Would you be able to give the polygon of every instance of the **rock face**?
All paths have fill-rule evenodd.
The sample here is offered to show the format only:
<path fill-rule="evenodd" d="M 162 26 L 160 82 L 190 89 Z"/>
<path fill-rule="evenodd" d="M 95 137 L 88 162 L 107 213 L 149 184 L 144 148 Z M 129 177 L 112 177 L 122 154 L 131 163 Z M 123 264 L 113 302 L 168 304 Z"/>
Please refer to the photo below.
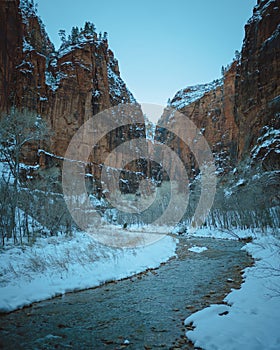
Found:
<path fill-rule="evenodd" d="M 262 160 L 264 167 L 266 163 L 274 163 L 273 167 L 279 168 L 279 155 L 275 137 L 280 127 L 280 19 L 280 0 L 264 0 L 258 1 L 258 5 L 254 9 L 253 15 L 245 27 L 245 36 L 240 63 L 237 68 L 235 113 L 235 117 L 239 132 L 238 139 L 238 158 L 242 159 L 246 156 L 250 155 L 257 161 Z M 264 147 L 260 147 L 260 154 L 256 154 L 256 146 L 261 146 L 262 142 Z M 279 146 L 279 135 L 278 137 L 278 148 Z"/>
<path fill-rule="evenodd" d="M 255 7 L 253 16 L 245 27 L 245 38 L 240 58 L 232 64 L 224 73 L 223 79 L 209 84 L 186 88 L 178 92 L 171 101 L 170 106 L 176 109 L 194 122 L 197 127 L 207 140 L 215 158 L 218 173 L 226 173 L 249 155 L 255 161 L 262 160 L 263 164 L 270 163 L 266 166 L 279 167 L 279 136 L 280 100 L 280 0 L 263 0 Z M 169 138 L 158 131 L 158 137 L 163 143 L 166 138 L 170 146 L 177 150 L 189 168 L 194 166 L 187 148 L 174 137 Z M 161 126 L 168 126 L 172 121 L 172 114 L 167 107 L 160 121 Z M 176 127 L 179 131 L 183 126 L 179 123 Z"/>
<path fill-rule="evenodd" d="M 63 156 L 72 137 L 82 124 L 94 115 L 101 111 L 119 104 L 136 102 L 120 76 L 118 63 L 109 47 L 106 36 L 99 36 L 88 26 L 77 32 L 76 36 L 64 41 L 60 49 L 56 52 L 30 0 L 8 0 L 0 2 L 0 28 L 1 34 L 0 51 L 0 94 L 1 92 L 0 107 L 1 112 L 7 112 L 11 106 L 22 107 L 37 111 L 47 120 L 53 133 L 49 144 L 45 146 L 49 152 L 59 156 Z M 115 147 L 114 141 L 116 137 L 111 134 L 103 141 L 105 149 L 110 150 Z M 25 161 L 33 164 L 39 161 L 36 153 L 26 152 Z M 97 164 L 102 161 L 97 153 L 94 160 Z M 124 127 L 119 133 L 125 134 L 129 127 Z M 138 133 L 141 137 L 145 135 L 144 125 L 142 131 Z M 46 157 L 42 157 L 41 166 L 45 161 Z"/>
<path fill-rule="evenodd" d="M 189 87 L 178 92 L 165 110 L 156 132 L 155 139 L 165 143 L 176 151 L 186 165 L 190 177 L 194 178 L 198 170 L 198 166 L 188 145 L 184 144 L 176 135 L 183 131 L 185 126 L 184 116 L 193 121 L 197 128 L 197 137 L 203 135 L 207 140 L 215 158 L 218 174 L 225 175 L 247 159 L 252 166 L 261 163 L 263 170 L 279 169 L 280 76 L 280 0 L 259 0 L 252 17 L 245 27 L 245 37 L 241 54 L 224 72 L 223 78 L 208 84 Z M 36 14 L 34 7 L 29 0 L 2 0 L 0 6 L 0 111 L 6 113 L 11 106 L 24 107 L 37 111 L 47 120 L 53 132 L 50 143 L 40 146 L 58 157 L 63 157 L 71 138 L 84 122 L 88 120 L 94 115 L 111 107 L 127 103 L 136 103 L 120 76 L 118 63 L 109 47 L 106 36 L 98 36 L 89 25 L 63 41 L 61 48 L 57 52 L 50 41 L 42 23 Z M 122 142 L 134 137 L 145 138 L 144 117 L 143 124 L 124 126 L 113 130 L 102 138 L 90 156 L 91 167 L 88 171 L 98 177 L 100 172 L 99 164 L 103 162 L 107 155 Z M 127 169 L 144 173 L 151 172 L 149 162 L 141 160 L 130 163 Z M 36 150 L 31 152 L 32 148 L 25 153 L 25 162 L 32 164 L 39 162 Z M 40 164 L 43 166 L 50 162 L 48 153 L 41 153 Z M 183 117 L 174 122 L 174 114 L 170 107 L 180 111 Z M 115 166 L 120 167 L 123 159 L 117 159 Z M 171 124 L 173 133 L 167 131 Z M 137 160 L 137 151 L 134 149 L 135 156 Z M 170 169 L 175 173 L 177 169 Z"/>
<path fill-rule="evenodd" d="M 1 1 L 0 4 L 0 59 L 0 105 L 2 111 L 7 111 L 13 99 L 12 92 L 16 90 L 16 74 L 17 76 L 16 67 L 22 62 L 23 42 L 23 32 L 21 16 L 18 9 L 19 3 L 18 1 Z"/>
<path fill-rule="evenodd" d="M 192 87 L 188 87 L 178 92 L 172 100 L 170 106 L 172 109 L 167 108 L 164 113 L 160 121 L 161 126 L 168 126 L 172 121 L 172 116 L 170 119 L 170 114 L 174 108 L 192 121 L 198 129 L 197 131 L 206 138 L 215 158 L 217 168 L 222 172 L 228 171 L 236 161 L 237 155 L 237 137 L 238 131 L 234 116 L 234 102 L 235 88 L 236 62 L 234 62 L 230 68 L 225 74 L 223 79 L 215 81 L 209 84 L 200 85 Z M 195 166 L 194 160 L 188 151 L 188 147 L 175 137 L 173 143 L 179 143 L 182 148 L 179 153 L 181 157 L 188 165 L 187 157 L 189 160 L 189 173 Z M 179 117 L 182 121 L 174 124 L 175 134 L 178 135 L 183 127 L 185 122 L 184 117 Z M 176 146 L 169 140 L 169 145 L 176 150 Z M 159 132 L 158 137 L 164 142 Z"/>

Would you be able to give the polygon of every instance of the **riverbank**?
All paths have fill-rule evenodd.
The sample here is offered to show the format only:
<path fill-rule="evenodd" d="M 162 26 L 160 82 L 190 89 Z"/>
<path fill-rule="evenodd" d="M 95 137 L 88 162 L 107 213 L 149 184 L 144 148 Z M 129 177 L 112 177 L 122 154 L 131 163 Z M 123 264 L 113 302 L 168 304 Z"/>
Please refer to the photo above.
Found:
<path fill-rule="evenodd" d="M 92 237 L 82 233 L 76 233 L 70 239 L 64 236 L 39 239 L 34 246 L 12 247 L 1 251 L 0 302 L 1 312 L 9 312 L 30 304 L 70 292 L 102 285 L 106 282 L 118 280 L 134 275 L 131 279 L 102 287 L 109 291 L 114 287 L 122 289 L 122 283 L 128 283 L 151 278 L 150 287 L 148 287 L 147 304 L 153 299 L 161 299 L 161 293 L 167 294 L 167 299 L 160 301 L 156 311 L 159 315 L 164 331 L 170 335 L 175 333 L 175 329 L 185 332 L 186 339 L 178 338 L 175 345 L 186 344 L 187 337 L 195 346 L 207 349 L 277 349 L 280 342 L 278 334 L 280 295 L 280 253 L 279 232 L 225 231 L 203 229 L 190 236 L 180 239 L 180 244 L 176 246 L 176 238 L 167 236 L 153 244 L 133 249 L 117 249 L 103 246 L 93 241 Z M 245 269 L 241 277 L 242 264 L 232 264 L 233 257 L 212 267 L 208 264 L 223 254 L 228 258 L 227 243 L 251 236 L 253 242 L 244 244 L 243 250 L 251 254 L 256 264 Z M 175 299 L 170 311 L 175 310 L 174 322 L 179 321 L 175 328 L 168 330 L 169 315 L 163 311 L 162 305 L 166 306 L 171 296 Z M 178 256 L 156 272 L 152 271 L 139 275 L 139 273 L 151 268 L 155 268 L 175 255 L 176 247 Z M 223 266 L 236 275 L 232 277 L 218 279 L 219 273 L 218 269 Z M 180 258 L 187 261 L 183 269 L 170 270 L 173 265 L 179 263 Z M 159 275 L 166 289 L 170 284 L 171 290 L 157 290 Z M 151 310 L 146 309 L 141 322 L 149 322 Z M 210 282 L 204 280 L 212 269 L 214 274 Z M 190 290 L 196 299 L 188 300 Z M 193 258 L 198 265 L 192 266 Z M 134 313 L 131 322 L 136 322 Z M 185 277 L 190 281 L 185 285 Z M 199 240 L 195 241 L 196 237 L 203 237 Z M 180 306 L 183 299 L 185 306 Z M 151 331 L 145 328 L 142 332 Z M 185 319 L 184 326 L 180 323 Z M 87 295 L 92 295 L 90 289 Z M 129 293 L 132 289 L 127 287 Z M 180 300 L 179 307 L 176 303 Z M 243 278 L 243 283 L 239 289 Z"/>
<path fill-rule="evenodd" d="M 155 268 L 175 255 L 176 245 L 176 239 L 168 236 L 164 237 L 155 243 L 132 249 L 122 248 L 113 248 L 99 244 L 90 235 L 80 232 L 75 232 L 72 237 L 56 236 L 37 239 L 34 245 L 8 246 L 0 251 L 0 265 L 1 269 L 0 280 L 0 312 L 10 312 L 43 300 L 74 291 L 82 290 L 98 286 L 110 281 L 119 280 L 136 274 L 151 268 Z"/>
<path fill-rule="evenodd" d="M 280 317 L 279 313 L 280 303 L 280 250 L 279 231 L 275 231 L 270 233 L 255 232 L 253 241 L 245 245 L 243 249 L 247 251 L 255 260 L 254 266 L 245 269 L 244 274 L 244 282 L 239 289 L 234 289 L 227 295 L 222 304 L 214 304 L 193 314 L 185 319 L 185 324 L 187 328 L 186 336 L 191 340 L 195 347 L 200 347 L 204 349 L 253 350 L 259 349 L 274 350 L 279 349 L 280 339 L 279 331 Z"/>
<path fill-rule="evenodd" d="M 241 278 L 240 271 L 252 263 L 246 252 L 241 250 L 244 243 L 234 240 L 203 238 L 180 237 L 177 245 L 176 256 L 158 268 L 141 273 L 117 282 L 110 282 L 96 288 L 74 293 L 69 293 L 59 297 L 36 303 L 30 307 L 0 316 L 0 346 L 7 349 L 17 347 L 24 349 L 42 349 L 67 348 L 120 350 L 125 348 L 132 349 L 188 349 L 189 345 L 185 336 L 186 328 L 183 323 L 186 316 L 190 316 L 194 311 L 221 300 L 229 293 L 231 288 L 240 286 Z"/>

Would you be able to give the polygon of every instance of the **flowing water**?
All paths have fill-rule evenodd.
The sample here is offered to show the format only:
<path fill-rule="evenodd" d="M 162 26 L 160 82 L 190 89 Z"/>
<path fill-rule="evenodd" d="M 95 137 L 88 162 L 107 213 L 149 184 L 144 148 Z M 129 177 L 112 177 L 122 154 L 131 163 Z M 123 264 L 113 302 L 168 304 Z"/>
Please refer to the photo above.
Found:
<path fill-rule="evenodd" d="M 208 239 L 181 238 L 177 251 L 178 256 L 163 264 L 157 270 L 150 270 L 144 273 L 121 281 L 108 283 L 98 288 L 69 294 L 49 300 L 37 303 L 32 306 L 0 317 L 0 348 L 7 349 L 148 349 L 188 349 L 192 348 L 185 337 L 186 328 L 183 323 L 184 319 L 196 310 L 200 309 L 212 303 L 221 302 L 223 298 L 231 289 L 239 286 L 242 280 L 240 270 L 251 264 L 253 260 L 241 249 L 243 243 L 236 241 Z M 199 254 L 187 250 L 194 245 L 205 246 L 209 249 Z"/>

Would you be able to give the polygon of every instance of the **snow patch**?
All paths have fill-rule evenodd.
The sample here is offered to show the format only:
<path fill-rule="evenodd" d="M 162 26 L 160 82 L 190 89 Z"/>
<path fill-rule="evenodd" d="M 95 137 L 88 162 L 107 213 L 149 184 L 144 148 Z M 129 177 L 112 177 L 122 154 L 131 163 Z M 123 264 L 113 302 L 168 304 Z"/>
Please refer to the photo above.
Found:
<path fill-rule="evenodd" d="M 111 62 L 109 62 L 107 66 L 107 70 L 109 85 L 109 91 L 112 98 L 118 100 L 118 102 L 124 103 L 128 102 L 132 103 L 136 103 L 136 101 L 132 94 L 127 88 L 124 82 L 113 70 L 111 66 Z M 124 92 L 128 92 L 127 93 L 129 97 L 129 101 L 125 101 L 125 98 L 123 97 L 122 96 Z"/>
<path fill-rule="evenodd" d="M 280 153 L 280 131 L 279 129 L 275 129 L 271 127 L 264 127 L 263 130 L 264 134 L 257 139 L 257 143 L 251 151 L 251 155 L 252 159 L 253 159 L 259 158 L 260 154 L 263 160 L 265 160 L 267 156 L 268 156 L 270 152 Z"/>
<path fill-rule="evenodd" d="M 33 46 L 29 43 L 26 41 L 25 36 L 23 39 L 23 52 L 32 51 L 34 50 Z"/>
<path fill-rule="evenodd" d="M 204 96 L 204 94 L 210 91 L 215 89 L 223 84 L 223 79 L 219 79 L 207 84 L 201 84 L 194 86 L 190 86 L 179 91 L 170 102 L 170 106 L 176 109 L 181 109 L 190 104 L 198 100 L 202 97 Z"/>
<path fill-rule="evenodd" d="M 82 232 L 75 232 L 71 238 L 65 236 L 41 238 L 32 246 L 11 247 L 1 251 L 1 259 L 0 292 L 1 296 L 0 307 L 0 312 L 9 312 L 33 303 L 72 291 L 80 290 L 100 285 L 108 281 L 121 279 L 142 272 L 149 268 L 155 268 L 175 254 L 176 240 L 168 236 L 164 237 L 156 243 L 133 249 L 116 249 L 99 244 L 90 236 Z"/>
<path fill-rule="evenodd" d="M 188 248 L 188 252 L 189 251 L 197 253 L 202 253 L 202 252 L 207 250 L 208 248 L 206 247 L 194 246 L 190 248 Z"/>
<path fill-rule="evenodd" d="M 36 8 L 33 3 L 29 0 L 20 0 L 19 5 L 20 10 L 21 10 L 23 21 L 23 23 L 27 24 L 28 23 L 28 19 L 32 17 L 36 17 L 37 16 L 36 12 Z"/>
<path fill-rule="evenodd" d="M 259 4 L 255 6 L 253 12 L 253 16 L 249 19 L 247 23 L 250 24 L 256 22 L 258 22 L 262 20 L 264 13 L 269 6 L 273 3 L 277 1 L 273 0 L 261 0 Z M 264 5 L 261 3 L 266 2 Z"/>
<path fill-rule="evenodd" d="M 185 321 L 186 325 L 191 324 L 195 328 L 186 332 L 187 337 L 194 343 L 195 347 L 200 347 L 204 349 L 226 349 L 230 350 L 243 349 L 251 350 L 260 349 L 278 349 L 280 343 L 279 326 L 280 318 L 279 314 L 280 296 L 279 289 L 280 291 L 280 244 L 279 239 L 268 235 L 259 235 L 252 243 L 248 243 L 244 249 L 256 259 L 255 266 L 245 269 L 245 283 L 242 284 L 241 289 L 234 290 L 223 300 L 228 304 L 224 305 L 213 304 L 209 307 L 195 313 L 188 317 Z M 237 232 L 239 236 L 241 232 Z"/>

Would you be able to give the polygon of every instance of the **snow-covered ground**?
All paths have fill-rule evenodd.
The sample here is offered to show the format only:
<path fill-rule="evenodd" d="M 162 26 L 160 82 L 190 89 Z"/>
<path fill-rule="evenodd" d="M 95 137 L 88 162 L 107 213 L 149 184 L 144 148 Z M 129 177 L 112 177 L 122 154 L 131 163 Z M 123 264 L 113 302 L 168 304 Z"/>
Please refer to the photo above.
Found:
<path fill-rule="evenodd" d="M 176 239 L 166 236 L 155 243 L 133 249 L 117 249 L 104 246 L 95 241 L 91 236 L 85 233 L 75 232 L 73 237 L 57 236 L 38 239 L 33 246 L 11 246 L 0 251 L 0 312 L 8 312 L 29 305 L 34 302 L 44 300 L 67 292 L 80 290 L 97 286 L 109 281 L 121 279 L 144 271 L 149 268 L 155 268 L 175 254 L 176 244 Z"/>
<path fill-rule="evenodd" d="M 150 268 L 155 268 L 175 254 L 176 240 L 169 236 L 164 236 L 158 241 L 152 244 L 132 249 L 106 247 L 95 241 L 92 236 L 81 232 L 75 232 L 72 237 L 59 236 L 39 238 L 33 246 L 13 246 L 7 247 L 0 252 L 0 264 L 1 268 L 0 279 L 0 311 L 7 312 L 17 309 L 35 302 L 56 296 L 67 292 L 80 290 L 100 285 L 108 281 L 120 279 L 130 276 Z M 246 269 L 244 275 L 245 281 L 239 290 L 233 290 L 224 300 L 225 304 L 213 305 L 195 313 L 185 320 L 186 325 L 193 324 L 185 334 L 198 348 L 223 350 L 228 349 L 245 350 L 268 349 L 275 350 L 280 348 L 280 334 L 279 330 L 280 318 L 280 241 L 271 234 L 252 231 L 223 231 L 212 229 L 199 229 L 191 236 L 234 239 L 251 236 L 254 240 L 243 247 L 256 259 L 255 266 Z M 203 246 L 193 246 L 188 249 L 195 253 L 200 253 L 208 248 Z"/>
<path fill-rule="evenodd" d="M 273 236 L 260 233 L 251 234 L 247 231 L 243 232 L 236 232 L 239 236 L 253 235 L 254 238 L 252 243 L 247 243 L 244 249 L 250 253 L 256 261 L 254 266 L 246 269 L 244 275 L 245 281 L 239 290 L 233 290 L 224 300 L 226 304 L 214 305 L 197 312 L 190 316 L 185 321 L 186 326 L 191 324 L 195 328 L 186 332 L 187 337 L 192 340 L 195 346 L 205 349 L 226 350 L 247 350 L 268 349 L 273 350 L 280 349 L 280 256 L 280 241 Z M 224 238 L 226 232 L 220 232 L 214 232 L 216 237 Z M 200 230 L 196 235 L 203 236 L 207 236 L 207 230 Z"/>

